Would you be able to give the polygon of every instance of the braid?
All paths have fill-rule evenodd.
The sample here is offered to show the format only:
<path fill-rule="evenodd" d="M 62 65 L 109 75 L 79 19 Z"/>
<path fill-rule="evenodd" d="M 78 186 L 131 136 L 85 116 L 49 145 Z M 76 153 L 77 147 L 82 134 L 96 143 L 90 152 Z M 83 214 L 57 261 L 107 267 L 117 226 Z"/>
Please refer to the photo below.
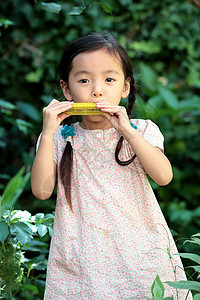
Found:
<path fill-rule="evenodd" d="M 130 91 L 128 100 L 128 104 L 127 113 L 130 120 L 132 113 L 135 104 L 136 96 L 136 90 L 134 77 L 132 75 L 130 83 Z M 136 154 L 134 154 L 134 156 L 128 160 L 126 161 L 121 161 L 119 158 L 119 154 L 122 147 L 123 142 L 124 138 L 125 137 L 121 136 L 118 142 L 115 152 L 115 158 L 118 164 L 122 166 L 124 166 L 128 165 L 133 162 L 136 157 Z"/>
<path fill-rule="evenodd" d="M 67 147 L 65 147 L 60 164 L 60 175 L 61 181 L 63 185 L 65 193 L 66 198 L 69 206 L 72 212 L 71 190 L 71 176 L 73 164 L 73 149 L 70 142 L 68 140 L 66 146 Z M 71 125 L 72 121 L 72 116 L 68 117 L 69 118 L 64 119 L 63 124 Z"/>
<path fill-rule="evenodd" d="M 132 77 L 130 83 L 130 90 L 128 102 L 128 107 L 127 111 L 129 119 L 130 119 L 135 105 L 136 97 L 136 91 L 135 80 L 133 76 Z"/>

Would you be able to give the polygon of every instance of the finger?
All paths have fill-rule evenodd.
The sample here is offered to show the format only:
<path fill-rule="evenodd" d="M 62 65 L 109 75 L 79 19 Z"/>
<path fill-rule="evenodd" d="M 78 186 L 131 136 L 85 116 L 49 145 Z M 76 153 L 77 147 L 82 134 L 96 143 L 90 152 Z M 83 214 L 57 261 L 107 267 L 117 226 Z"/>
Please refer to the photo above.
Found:
<path fill-rule="evenodd" d="M 48 104 L 49 105 L 45 107 L 47 108 L 51 108 L 56 107 L 61 105 L 65 105 L 74 104 L 74 102 L 72 101 L 59 101 L 55 99 L 54 99 Z"/>
<path fill-rule="evenodd" d="M 65 113 L 62 113 L 58 116 L 60 123 L 65 119 L 71 116 L 72 115 L 69 115 Z"/>
<path fill-rule="evenodd" d="M 50 106 L 45 107 L 43 110 L 45 114 L 57 114 L 57 115 L 66 111 L 72 107 L 74 103 L 70 102 L 69 103 L 63 102 L 59 102 L 55 103 Z"/>
<path fill-rule="evenodd" d="M 117 106 L 110 106 L 108 107 L 100 108 L 101 111 L 105 113 L 106 112 L 111 114 L 112 115 L 116 114 L 117 115 L 124 114 L 124 109 L 121 108 Z"/>
<path fill-rule="evenodd" d="M 49 106 L 55 103 L 59 103 L 59 101 L 55 99 L 53 99 L 49 104 Z"/>

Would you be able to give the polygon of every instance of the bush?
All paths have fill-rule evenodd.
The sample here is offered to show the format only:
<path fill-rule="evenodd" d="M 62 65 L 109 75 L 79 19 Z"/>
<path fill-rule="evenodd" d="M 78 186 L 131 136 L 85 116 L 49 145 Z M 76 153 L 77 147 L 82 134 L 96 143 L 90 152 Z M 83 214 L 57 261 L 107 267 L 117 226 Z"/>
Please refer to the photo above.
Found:
<path fill-rule="evenodd" d="M 1 197 L 0 208 L 0 289 L 1 293 L 0 294 L 3 299 L 13 299 L 13 295 L 19 299 L 43 299 L 46 274 L 47 258 L 49 241 L 52 231 L 54 216 L 53 214 L 47 214 L 39 213 L 33 216 L 27 211 L 15 210 L 12 207 L 22 192 L 29 177 L 29 172 L 23 177 L 24 167 L 9 181 Z"/>

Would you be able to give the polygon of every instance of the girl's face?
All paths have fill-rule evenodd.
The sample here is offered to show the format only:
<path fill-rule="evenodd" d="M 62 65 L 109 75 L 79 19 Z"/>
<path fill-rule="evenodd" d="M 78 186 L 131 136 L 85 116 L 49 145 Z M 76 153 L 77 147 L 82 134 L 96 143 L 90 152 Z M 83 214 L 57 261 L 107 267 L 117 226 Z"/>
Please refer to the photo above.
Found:
<path fill-rule="evenodd" d="M 130 84 L 129 80 L 125 80 L 123 71 L 122 64 L 119 58 L 107 52 L 105 48 L 91 52 L 84 52 L 79 54 L 73 59 L 72 64 L 72 68 L 69 74 L 68 85 L 61 85 L 63 89 L 64 94 L 67 100 L 72 100 L 79 103 L 92 102 L 96 103 L 99 101 L 107 101 L 115 105 L 119 105 L 120 99 L 128 96 L 130 89 Z M 103 114 L 98 116 L 89 116 L 91 117 L 102 118 Z"/>

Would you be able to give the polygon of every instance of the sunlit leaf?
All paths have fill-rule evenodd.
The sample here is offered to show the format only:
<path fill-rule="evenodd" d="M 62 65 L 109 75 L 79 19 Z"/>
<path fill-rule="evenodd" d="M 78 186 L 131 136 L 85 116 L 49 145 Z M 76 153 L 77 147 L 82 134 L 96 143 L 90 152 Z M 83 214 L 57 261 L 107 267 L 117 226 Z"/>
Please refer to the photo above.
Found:
<path fill-rule="evenodd" d="M 43 70 L 41 69 L 37 69 L 36 71 L 32 72 L 29 73 L 25 75 L 25 77 L 26 81 L 35 83 L 40 82 L 41 78 L 43 74 Z"/>
<path fill-rule="evenodd" d="M 78 7 L 74 7 L 69 11 L 66 13 L 69 15 L 80 15 L 85 9 L 85 7 L 79 6 Z"/>
<path fill-rule="evenodd" d="M 112 11 L 110 5 L 106 4 L 108 3 L 95 1 L 91 3 L 89 7 L 90 8 L 94 5 L 98 5 L 102 7 L 103 10 L 107 13 L 112 14 Z"/>
<path fill-rule="evenodd" d="M 157 89 L 158 83 L 158 77 L 156 73 L 153 69 L 146 65 L 142 63 L 140 65 L 141 81 L 143 82 L 144 86 L 148 88 L 149 90 L 154 91 Z"/>
<path fill-rule="evenodd" d="M 26 244 L 28 242 L 33 238 L 32 234 L 33 234 L 32 230 L 30 229 L 28 225 L 22 222 L 15 222 L 11 229 L 12 235 L 15 231 L 16 235 L 16 238 L 20 243 L 22 245 Z"/>
<path fill-rule="evenodd" d="M 153 54 L 154 53 L 159 53 L 161 49 L 161 47 L 160 43 L 156 43 L 155 41 L 145 41 L 137 42 L 139 41 L 135 41 L 131 44 L 130 45 L 130 49 L 132 49 L 136 51 L 141 51 L 147 53 Z"/>
<path fill-rule="evenodd" d="M 200 292 L 200 282 L 192 281 L 184 281 L 174 282 L 166 281 L 168 282 L 164 282 L 166 283 L 170 286 L 174 288 L 182 289 L 193 290 L 191 291 L 196 291 Z"/>
<path fill-rule="evenodd" d="M 23 174 L 25 170 L 25 167 L 22 167 L 18 172 L 8 183 L 5 188 L 3 192 L 4 197 L 3 200 L 3 205 L 4 209 L 7 208 L 11 208 L 15 203 L 21 194 L 30 177 L 30 173 L 27 173 L 24 177 Z"/>
<path fill-rule="evenodd" d="M 40 115 L 39 111 L 35 108 L 33 104 L 29 103 L 21 102 L 23 101 L 18 101 L 17 104 L 17 106 L 21 112 L 22 112 L 27 116 L 33 120 L 37 122 L 41 121 L 40 120 Z"/>
<path fill-rule="evenodd" d="M 177 253 L 179 254 L 175 254 L 181 256 L 182 258 L 186 258 L 191 260 L 199 264 L 200 264 L 200 256 L 196 254 L 192 253 Z"/>
<path fill-rule="evenodd" d="M 52 2 L 48 3 L 42 2 L 41 5 L 42 9 L 43 9 L 49 12 L 53 13 L 57 13 L 57 14 L 61 11 L 62 7 L 60 4 L 54 3 Z"/>
<path fill-rule="evenodd" d="M 37 287 L 33 285 L 29 284 L 25 284 L 27 285 L 23 285 L 23 289 L 26 290 L 31 291 L 38 295 L 39 293 L 39 291 Z"/>
<path fill-rule="evenodd" d="M 159 90 L 160 94 L 163 98 L 166 104 L 170 107 L 174 109 L 178 109 L 179 107 L 179 103 L 177 98 L 175 94 L 168 89 L 163 87 L 160 87 Z"/>
<path fill-rule="evenodd" d="M 13 25 L 16 24 L 12 21 L 7 19 L 0 19 L 0 26 L 5 26 L 3 27 L 8 28 L 8 27 Z"/>
<path fill-rule="evenodd" d="M 46 226 L 42 224 L 37 224 L 36 226 L 39 234 L 42 238 L 47 232 L 48 231 Z"/>
<path fill-rule="evenodd" d="M 0 108 L 12 110 L 16 108 L 17 107 L 13 104 L 9 102 L 2 99 L 0 99 Z"/>
<path fill-rule="evenodd" d="M 163 297 L 164 295 L 164 286 L 159 277 L 159 275 L 157 275 L 153 283 L 151 288 L 151 292 L 153 297 Z"/>
<path fill-rule="evenodd" d="M 200 293 L 196 294 L 195 294 L 193 298 L 193 300 L 200 300 Z"/>
<path fill-rule="evenodd" d="M 20 119 L 16 119 L 16 124 L 19 130 L 26 134 L 28 131 L 28 129 L 33 128 L 33 125 L 30 123 L 24 120 Z"/>

